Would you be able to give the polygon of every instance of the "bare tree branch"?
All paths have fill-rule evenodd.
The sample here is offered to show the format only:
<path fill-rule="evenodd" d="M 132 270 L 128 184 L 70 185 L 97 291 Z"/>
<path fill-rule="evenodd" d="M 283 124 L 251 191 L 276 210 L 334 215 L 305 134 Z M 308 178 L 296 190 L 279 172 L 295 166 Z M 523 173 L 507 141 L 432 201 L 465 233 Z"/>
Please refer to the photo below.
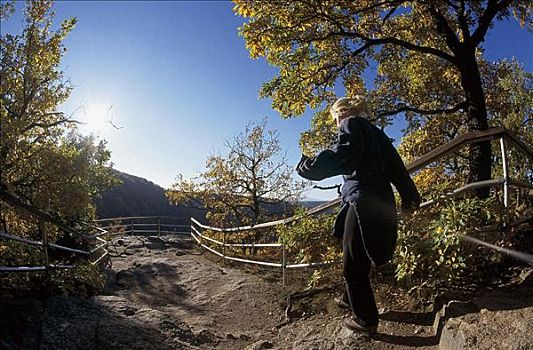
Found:
<path fill-rule="evenodd" d="M 479 20 L 478 28 L 474 32 L 472 36 L 472 41 L 471 43 L 472 47 L 476 47 L 478 45 L 483 41 L 492 21 L 496 15 L 510 5 L 514 0 L 502 0 L 499 2 L 496 0 L 489 0 L 487 7 L 482 15 Z"/>
<path fill-rule="evenodd" d="M 447 109 L 424 110 L 410 106 L 403 106 L 394 110 L 390 111 L 385 111 L 377 113 L 377 116 L 380 117 L 395 115 L 399 113 L 406 112 L 414 112 L 423 115 L 445 114 L 449 114 L 454 113 L 462 109 L 464 109 L 469 105 L 464 101 L 451 108 Z"/>
<path fill-rule="evenodd" d="M 450 26 L 445 16 L 439 12 L 439 11 L 433 4 L 428 8 L 431 15 L 435 20 L 437 25 L 437 31 L 441 32 L 444 36 L 448 47 L 455 55 L 458 52 L 461 44 L 455 33 Z"/>
<path fill-rule="evenodd" d="M 44 128 L 48 128 L 62 124 L 67 123 L 74 123 L 79 124 L 80 122 L 79 121 L 68 118 L 62 118 L 62 119 L 49 123 L 40 123 L 36 122 L 29 124 L 26 128 L 22 129 L 21 133 L 25 133 L 34 128 L 39 127 Z M 63 115 L 63 113 L 61 112 L 58 112 L 54 113 L 47 113 L 47 115 Z"/>
<path fill-rule="evenodd" d="M 396 4 L 396 5 L 392 7 L 384 17 L 382 21 L 382 23 L 384 23 L 392 16 L 399 6 L 401 4 Z"/>
<path fill-rule="evenodd" d="M 335 184 L 337 185 L 327 186 L 323 186 L 315 185 L 312 187 L 318 189 L 323 190 L 327 190 L 336 189 L 337 192 L 340 197 L 341 193 L 341 185 L 339 184 Z"/>
<path fill-rule="evenodd" d="M 358 33 L 352 32 L 337 32 L 336 35 L 341 35 L 353 37 L 363 40 L 366 43 L 351 53 L 352 56 L 356 56 L 366 51 L 371 47 L 375 46 L 388 44 L 397 45 L 405 48 L 409 50 L 424 53 L 430 54 L 441 58 L 450 62 L 456 65 L 457 59 L 453 56 L 441 50 L 432 47 L 419 45 L 414 44 L 397 38 L 391 37 L 385 37 L 376 39 L 372 39 L 364 36 Z"/>
<path fill-rule="evenodd" d="M 316 40 L 324 40 L 332 36 L 336 36 L 353 37 L 364 41 L 364 43 L 360 48 L 353 51 L 352 56 L 358 55 L 364 52 L 371 47 L 386 44 L 399 45 L 409 50 L 431 54 L 451 62 L 455 65 L 457 61 L 455 57 L 441 50 L 431 47 L 418 45 L 393 37 L 387 37 L 374 39 L 365 36 L 357 32 L 347 31 L 343 25 L 339 22 L 337 18 L 323 12 L 319 12 L 321 16 L 329 20 L 338 28 L 338 31 L 333 31 L 321 37 L 316 37 Z M 397 1 L 385 1 L 360 10 L 361 13 L 386 4 L 399 6 L 403 1 L 395 2 Z M 303 2 L 309 5 L 309 3 Z"/>

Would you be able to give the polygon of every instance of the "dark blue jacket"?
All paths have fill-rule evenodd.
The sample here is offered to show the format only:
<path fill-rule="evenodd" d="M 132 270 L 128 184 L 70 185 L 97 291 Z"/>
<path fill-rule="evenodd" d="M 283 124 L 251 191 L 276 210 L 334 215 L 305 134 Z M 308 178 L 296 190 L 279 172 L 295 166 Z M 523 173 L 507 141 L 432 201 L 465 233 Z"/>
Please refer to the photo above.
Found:
<path fill-rule="evenodd" d="M 296 168 L 299 175 L 310 180 L 319 180 L 338 175 L 343 175 L 345 181 L 341 191 L 343 206 L 335 222 L 334 233 L 335 237 L 342 237 L 346 212 L 350 204 L 355 206 L 360 220 L 363 239 L 369 257 L 378 265 L 387 262 L 392 256 L 396 242 L 397 232 L 396 209 L 390 183 L 394 185 L 400 195 L 403 209 L 417 207 L 420 201 L 420 197 L 415 185 L 409 175 L 401 158 L 385 133 L 365 119 L 358 117 L 350 117 L 342 121 L 339 130 L 337 143 L 332 147 L 321 152 L 313 158 L 302 156 Z"/>

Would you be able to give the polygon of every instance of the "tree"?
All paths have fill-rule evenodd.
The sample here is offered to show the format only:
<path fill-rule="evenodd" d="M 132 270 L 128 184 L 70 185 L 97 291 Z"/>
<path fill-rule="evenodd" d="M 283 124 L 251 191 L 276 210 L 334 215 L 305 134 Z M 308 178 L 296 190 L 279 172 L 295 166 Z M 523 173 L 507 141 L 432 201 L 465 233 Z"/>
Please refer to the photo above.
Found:
<path fill-rule="evenodd" d="M 75 18 L 64 20 L 56 31 L 52 30 L 54 15 L 51 0 L 28 1 L 24 10 L 24 28 L 20 35 L 4 33 L 0 36 L 0 46 L 2 54 L 0 61 L 0 135 L 0 189 L 28 205 L 50 214 L 57 219 L 67 223 L 92 220 L 94 216 L 93 200 L 100 190 L 113 184 L 115 180 L 110 171 L 110 154 L 104 141 L 98 141 L 92 136 L 81 136 L 76 129 L 76 122 L 57 109 L 69 97 L 71 85 L 64 80 L 60 67 L 61 59 L 66 51 L 62 41 L 73 28 L 76 22 Z M 10 206 L 0 202 L 2 227 L 6 231 L 24 235 L 36 235 L 35 222 Z M 1 4 L 2 21 L 13 11 L 12 2 Z"/>
<path fill-rule="evenodd" d="M 514 15 L 522 24 L 531 23 L 532 3 L 527 1 L 499 0 L 471 1 L 457 0 L 437 1 L 366 0 L 362 1 L 282 0 L 271 1 L 249 0 L 234 0 L 236 13 L 251 19 L 240 29 L 252 58 L 265 57 L 267 61 L 279 68 L 279 75 L 264 85 L 260 96 L 272 98 L 273 107 L 286 117 L 302 114 L 306 107 L 318 108 L 335 98 L 333 88 L 339 81 L 345 86 L 346 95 L 367 94 L 377 114 L 378 121 L 383 127 L 389 124 L 393 116 L 403 112 L 412 130 L 426 120 L 464 119 L 469 130 L 483 130 L 489 127 L 486 92 L 483 85 L 482 68 L 483 62 L 483 43 L 488 31 L 496 21 Z M 469 181 L 487 180 L 491 174 L 491 147 L 488 141 L 471 147 L 469 153 Z M 373 61 L 377 63 L 377 74 L 372 91 L 367 91 L 361 76 Z M 315 118 L 313 133 L 323 131 L 325 113 L 318 112 Z M 479 194 L 486 195 L 488 191 L 482 190 Z"/>
<path fill-rule="evenodd" d="M 0 39 L 1 56 L 0 62 L 0 176 L 0 229 L 14 235 L 42 241 L 41 229 L 46 229 L 48 241 L 66 245 L 74 248 L 87 249 L 92 243 L 58 227 L 69 227 L 82 232 L 89 229 L 82 222 L 91 222 L 95 214 L 94 199 L 101 190 L 117 182 L 110 169 L 110 153 L 106 148 L 106 143 L 78 133 L 75 121 L 58 110 L 58 106 L 68 98 L 72 87 L 64 78 L 59 66 L 66 50 L 62 42 L 77 22 L 74 18 L 63 21 L 57 30 L 52 30 L 54 15 L 51 1 L 26 1 L 23 32 L 17 35 L 2 32 Z M 98 268 L 86 261 L 73 270 L 63 271 L 52 269 L 44 280 L 39 273 L 28 274 L 7 274 L 0 276 L 0 293 L 17 295 L 41 293 L 68 293 L 93 294 L 103 281 Z M 38 248 L 12 241 L 1 240 L 0 245 L 0 266 L 43 265 L 41 253 Z M 0 17 L 3 21 L 14 11 L 13 2 L 3 2 L 0 6 Z M 71 256 L 52 251 L 49 256 L 52 263 L 62 263 Z M 40 224 L 38 218 L 29 214 L 19 207 L 43 214 L 49 222 Z"/>
<path fill-rule="evenodd" d="M 227 153 L 223 155 L 210 155 L 206 161 L 206 170 L 191 180 L 184 179 L 181 174 L 177 176 L 177 181 L 166 194 L 172 203 L 178 204 L 186 202 L 198 202 L 208 210 L 208 218 L 216 225 L 224 226 L 253 224 L 272 216 L 276 206 L 286 206 L 289 202 L 298 200 L 306 186 L 306 182 L 293 180 L 292 176 L 293 172 L 282 155 L 277 132 L 268 129 L 265 121 L 257 125 L 249 123 L 242 133 L 225 142 Z"/>

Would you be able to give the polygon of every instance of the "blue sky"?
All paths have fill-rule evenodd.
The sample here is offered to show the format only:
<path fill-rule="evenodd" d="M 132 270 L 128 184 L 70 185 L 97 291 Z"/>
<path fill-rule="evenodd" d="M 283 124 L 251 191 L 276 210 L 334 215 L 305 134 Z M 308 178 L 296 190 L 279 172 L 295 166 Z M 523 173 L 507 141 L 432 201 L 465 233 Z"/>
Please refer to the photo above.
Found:
<path fill-rule="evenodd" d="M 270 127 L 279 130 L 282 146 L 291 165 L 296 163 L 300 156 L 298 144 L 299 134 L 310 126 L 311 112 L 299 118 L 284 120 L 270 106 L 271 100 L 257 98 L 260 85 L 276 75 L 277 70 L 263 60 L 251 60 L 245 48 L 244 40 L 238 36 L 237 29 L 244 20 L 233 14 L 231 1 L 57 1 L 54 7 L 58 20 L 77 16 L 78 24 L 64 42 L 68 50 L 63 61 L 64 76 L 72 82 L 75 89 L 67 102 L 60 109 L 85 124 L 79 128 L 85 133 L 91 132 L 108 141 L 115 167 L 119 170 L 148 179 L 164 187 L 170 186 L 178 172 L 189 178 L 202 170 L 208 154 L 223 150 L 223 141 L 240 132 L 246 123 L 267 118 Z M 498 24 L 489 32 L 486 42 L 486 54 L 489 60 L 515 56 L 530 72 L 533 65 L 533 45 L 530 34 L 513 21 Z M 21 22 L 20 10 L 2 25 L 2 32 L 18 32 Z M 336 197 L 335 191 L 315 191 L 308 193 L 310 198 L 329 199 Z M 400 124 L 386 130 L 392 137 L 400 139 Z M 321 184 L 341 183 L 338 178 Z M 108 120 L 121 128 L 114 128 Z"/>

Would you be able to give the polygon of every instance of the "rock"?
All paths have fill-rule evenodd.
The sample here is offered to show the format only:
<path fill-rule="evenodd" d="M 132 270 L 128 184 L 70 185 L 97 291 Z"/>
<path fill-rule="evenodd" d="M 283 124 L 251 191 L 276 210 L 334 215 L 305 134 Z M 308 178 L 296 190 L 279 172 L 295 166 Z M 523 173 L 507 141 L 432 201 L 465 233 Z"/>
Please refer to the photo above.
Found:
<path fill-rule="evenodd" d="M 144 243 L 132 243 L 128 245 L 127 245 L 126 249 L 132 249 L 136 251 L 140 250 L 144 245 Z"/>
<path fill-rule="evenodd" d="M 136 284 L 135 277 L 131 271 L 126 270 L 122 270 L 117 272 L 116 277 L 116 284 L 121 287 L 128 288 L 132 287 Z"/>
<path fill-rule="evenodd" d="M 47 299 L 46 304 L 46 309 L 43 316 L 41 345 L 42 349 L 117 349 L 170 349 L 174 348 L 160 330 L 148 323 L 138 322 L 122 315 L 139 313 L 138 309 L 123 298 L 112 296 L 97 296 L 94 301 L 60 296 Z"/>
<path fill-rule="evenodd" d="M 254 350 L 271 349 L 273 348 L 273 344 L 269 341 L 263 340 L 259 340 L 246 348 L 246 350 Z"/>
<path fill-rule="evenodd" d="M 533 349 L 533 338 L 530 333 L 533 328 L 533 275 L 528 271 L 521 276 L 518 284 L 490 290 L 486 290 L 474 298 L 470 304 L 475 306 L 479 312 L 469 313 L 464 311 L 448 316 L 452 317 L 443 325 L 440 343 L 441 349 L 492 349 L 496 348 L 516 350 L 521 349 Z"/>
<path fill-rule="evenodd" d="M 361 344 L 368 342 L 370 338 L 368 334 L 353 331 L 343 326 L 337 335 L 337 339 L 335 341 L 335 349 L 353 349 L 366 348 Z"/>
<path fill-rule="evenodd" d="M 199 344 L 210 343 L 216 342 L 216 335 L 206 329 L 203 329 L 198 332 L 194 334 L 195 339 L 194 340 L 194 344 L 199 345 Z"/>
<path fill-rule="evenodd" d="M 437 335 L 444 325 L 446 321 L 452 318 L 471 313 L 479 311 L 479 309 L 475 304 L 467 302 L 452 300 L 442 307 L 441 310 L 436 313 L 433 325 L 433 333 Z"/>
<path fill-rule="evenodd" d="M 531 307 L 513 310 L 506 310 L 492 311 L 484 309 L 480 313 L 467 315 L 449 319 L 443 327 L 439 345 L 440 349 L 462 349 L 466 350 L 483 349 L 494 349 L 496 343 L 498 348 L 510 350 L 529 349 L 533 349 L 533 339 L 530 332 L 533 328 L 533 306 Z"/>
<path fill-rule="evenodd" d="M 115 349 L 119 350 L 134 349 L 144 350 L 196 348 L 194 346 L 209 343 L 209 349 L 218 343 L 217 337 L 206 328 L 194 333 L 190 327 L 172 316 L 161 311 L 148 308 L 142 308 L 127 299 L 117 296 L 98 296 L 88 299 L 60 296 L 55 296 L 41 301 L 26 299 L 5 300 L 0 304 L 2 312 L 9 314 L 0 318 L 0 349 L 60 349 L 64 350 L 85 349 Z"/>

